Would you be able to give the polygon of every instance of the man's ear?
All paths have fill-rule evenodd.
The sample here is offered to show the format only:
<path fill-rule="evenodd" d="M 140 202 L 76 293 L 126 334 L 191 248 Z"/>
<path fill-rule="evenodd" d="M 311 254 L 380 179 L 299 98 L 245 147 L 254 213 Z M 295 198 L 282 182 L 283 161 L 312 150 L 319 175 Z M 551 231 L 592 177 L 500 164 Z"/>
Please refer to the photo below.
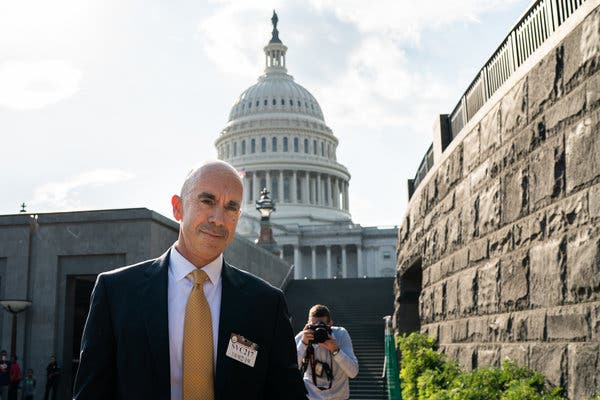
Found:
<path fill-rule="evenodd" d="M 174 218 L 178 221 L 182 221 L 181 220 L 183 216 L 182 207 L 182 199 L 181 197 L 177 195 L 173 195 L 171 201 L 173 209 L 173 214 Z"/>

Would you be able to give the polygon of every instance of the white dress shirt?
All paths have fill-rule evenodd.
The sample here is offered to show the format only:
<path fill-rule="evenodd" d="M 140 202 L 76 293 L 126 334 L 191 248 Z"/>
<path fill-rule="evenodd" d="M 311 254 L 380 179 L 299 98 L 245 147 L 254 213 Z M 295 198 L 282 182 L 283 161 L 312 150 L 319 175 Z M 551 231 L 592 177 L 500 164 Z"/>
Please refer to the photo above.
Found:
<path fill-rule="evenodd" d="M 182 400 L 182 378 L 183 360 L 182 355 L 184 328 L 184 323 L 187 301 L 193 286 L 192 278 L 187 275 L 196 268 L 193 264 L 183 257 L 173 246 L 170 251 L 168 281 L 168 316 L 170 359 L 171 400 Z M 211 311 L 213 334 L 213 364 L 216 372 L 216 366 L 220 310 L 222 289 L 221 274 L 223 259 L 222 254 L 214 260 L 202 268 L 210 278 L 203 283 L 204 292 Z"/>

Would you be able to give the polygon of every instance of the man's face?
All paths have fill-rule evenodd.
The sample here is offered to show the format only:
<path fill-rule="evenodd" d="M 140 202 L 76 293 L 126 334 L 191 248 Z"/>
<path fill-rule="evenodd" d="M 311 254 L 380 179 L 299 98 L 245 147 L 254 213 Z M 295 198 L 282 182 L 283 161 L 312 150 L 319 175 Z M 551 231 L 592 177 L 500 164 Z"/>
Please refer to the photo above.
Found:
<path fill-rule="evenodd" d="M 309 323 L 310 325 L 314 325 L 318 323 L 318 322 L 322 322 L 326 324 L 328 326 L 332 326 L 332 321 L 330 321 L 328 317 L 324 316 L 325 317 L 316 317 L 312 316 L 311 318 L 310 316 Z"/>
<path fill-rule="evenodd" d="M 235 172 L 220 165 L 203 167 L 198 177 L 193 183 L 187 193 L 183 193 L 183 198 L 174 195 L 172 201 L 174 218 L 180 222 L 180 230 L 177 248 L 180 253 L 195 265 L 199 267 L 206 265 L 217 257 L 233 240 L 237 222 L 240 216 L 243 191 L 241 183 Z"/>

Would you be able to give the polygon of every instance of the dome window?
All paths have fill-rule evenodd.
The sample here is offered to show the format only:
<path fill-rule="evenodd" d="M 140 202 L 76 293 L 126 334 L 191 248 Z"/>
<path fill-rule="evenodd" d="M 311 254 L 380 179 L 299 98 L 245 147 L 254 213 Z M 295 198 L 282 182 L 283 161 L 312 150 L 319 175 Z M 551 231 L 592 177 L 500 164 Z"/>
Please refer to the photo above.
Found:
<path fill-rule="evenodd" d="M 324 157 L 325 155 L 325 149 L 324 142 L 321 142 L 321 156 Z"/>
<path fill-rule="evenodd" d="M 246 141 L 244 140 L 242 141 L 241 150 L 241 154 L 244 155 L 246 154 Z"/>
<path fill-rule="evenodd" d="M 233 147 L 233 156 L 236 157 L 237 155 L 237 142 L 234 142 Z"/>
<path fill-rule="evenodd" d="M 315 111 L 314 110 L 314 106 L 311 102 L 311 110 Z"/>
<path fill-rule="evenodd" d="M 251 153 L 255 153 L 256 151 L 256 141 L 255 139 L 251 139 Z"/>
<path fill-rule="evenodd" d="M 315 140 L 313 140 L 313 154 L 316 155 L 317 153 L 317 141 Z"/>
<path fill-rule="evenodd" d="M 289 105 L 292 106 L 293 106 L 293 101 L 291 98 L 289 101 Z"/>
<path fill-rule="evenodd" d="M 226 146 L 226 158 L 229 158 L 230 156 L 230 146 L 229 142 Z"/>
<path fill-rule="evenodd" d="M 278 138 L 274 137 L 272 139 L 272 152 L 277 152 L 277 139 Z"/>
<path fill-rule="evenodd" d="M 250 101 L 248 104 L 248 105 L 249 110 L 252 106 L 252 104 Z"/>
<path fill-rule="evenodd" d="M 284 152 L 288 152 L 288 139 L 289 138 L 285 137 L 283 139 L 283 150 Z"/>
<path fill-rule="evenodd" d="M 263 153 L 267 151 L 267 142 L 265 137 L 261 138 L 261 152 L 263 152 Z"/>
<path fill-rule="evenodd" d="M 297 100 L 297 106 L 300 107 L 301 107 L 301 101 L 299 100 Z"/>
<path fill-rule="evenodd" d="M 266 98 L 264 101 L 264 106 L 267 106 L 268 105 L 268 101 Z"/>
<path fill-rule="evenodd" d="M 309 144 L 308 139 L 304 139 L 304 153 L 309 153 Z"/>
<path fill-rule="evenodd" d="M 305 101 L 305 107 L 308 108 L 308 105 Z"/>
<path fill-rule="evenodd" d="M 282 107 L 284 104 L 285 106 L 285 101 L 282 97 L 281 102 Z"/>
<path fill-rule="evenodd" d="M 259 102 L 257 99 L 256 103 L 256 107 L 259 107 Z"/>
<path fill-rule="evenodd" d="M 245 104 L 246 103 L 242 104 L 242 110 L 246 109 L 245 108 Z"/>
<path fill-rule="evenodd" d="M 298 152 L 299 150 L 299 142 L 297 137 L 295 137 L 294 140 L 294 152 Z"/>
<path fill-rule="evenodd" d="M 273 98 L 272 101 L 272 105 L 275 106 L 276 104 L 276 99 Z"/>

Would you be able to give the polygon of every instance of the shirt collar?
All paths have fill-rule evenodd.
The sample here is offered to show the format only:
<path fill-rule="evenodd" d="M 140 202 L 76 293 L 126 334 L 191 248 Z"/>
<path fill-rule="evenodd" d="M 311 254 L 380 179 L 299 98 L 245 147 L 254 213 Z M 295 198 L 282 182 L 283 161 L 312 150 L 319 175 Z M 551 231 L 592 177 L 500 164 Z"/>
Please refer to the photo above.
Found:
<path fill-rule="evenodd" d="M 172 246 L 169 262 L 169 267 L 176 281 L 179 281 L 186 278 L 186 276 L 196 268 L 193 264 L 184 257 L 176 250 L 175 246 Z M 201 268 L 199 268 L 206 272 L 212 284 L 216 285 L 221 275 L 223 256 L 221 253 L 217 258 Z"/>

